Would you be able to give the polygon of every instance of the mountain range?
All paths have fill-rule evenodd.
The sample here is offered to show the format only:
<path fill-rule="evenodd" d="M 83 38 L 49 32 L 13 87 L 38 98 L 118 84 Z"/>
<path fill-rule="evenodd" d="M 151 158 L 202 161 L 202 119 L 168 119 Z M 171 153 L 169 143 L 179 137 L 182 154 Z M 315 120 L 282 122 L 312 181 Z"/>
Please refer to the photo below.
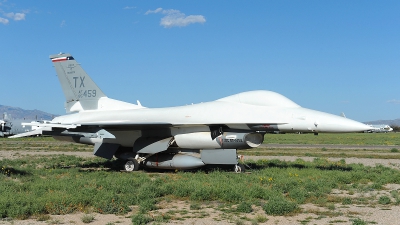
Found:
<path fill-rule="evenodd" d="M 391 125 L 391 126 L 393 125 L 400 126 L 400 117 L 399 119 L 389 120 L 378 120 L 374 121 L 364 122 L 366 124 L 370 124 L 377 125 L 382 124 Z"/>
<path fill-rule="evenodd" d="M 50 120 L 59 115 L 54 115 L 49 113 L 38 110 L 27 110 L 17 107 L 8 106 L 0 105 L 0 114 L 7 113 L 8 116 L 14 119 L 22 119 L 24 118 L 30 120 Z M 364 122 L 362 123 L 369 124 L 383 124 L 400 126 L 400 118 L 392 120 L 379 120 Z"/>
<path fill-rule="evenodd" d="M 14 107 L 10 106 L 0 105 L 0 119 L 3 119 L 4 113 L 6 113 L 8 118 L 15 119 L 37 120 L 50 120 L 59 115 L 54 115 L 49 113 L 34 109 L 35 110 L 26 110 L 18 107 Z"/>

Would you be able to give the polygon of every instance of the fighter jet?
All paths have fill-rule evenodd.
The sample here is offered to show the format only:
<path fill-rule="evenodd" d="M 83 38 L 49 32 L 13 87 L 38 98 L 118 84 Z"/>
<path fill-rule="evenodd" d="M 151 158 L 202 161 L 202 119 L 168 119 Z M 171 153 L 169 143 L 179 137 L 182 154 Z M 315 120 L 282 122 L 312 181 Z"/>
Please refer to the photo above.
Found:
<path fill-rule="evenodd" d="M 128 103 L 108 98 L 70 54 L 61 53 L 49 56 L 54 66 L 66 99 L 65 107 L 68 114 L 57 117 L 50 121 L 32 125 L 40 127 L 37 130 L 14 136 L 19 137 L 35 134 L 50 135 L 59 140 L 94 145 L 94 155 L 108 159 L 115 157 L 126 161 L 124 166 L 127 171 L 136 171 L 141 166 L 163 169 L 175 169 L 182 170 L 198 168 L 207 165 L 231 165 L 236 172 L 243 171 L 243 166 L 238 164 L 237 149 L 247 149 L 257 147 L 264 142 L 264 133 L 273 131 L 288 132 L 310 132 L 314 133 L 327 132 L 362 132 L 371 128 L 359 122 L 338 116 L 301 107 L 289 99 L 275 92 L 261 90 L 244 92 L 209 102 L 183 106 L 163 108 L 147 108 L 142 106 L 139 101 L 135 104 Z"/>

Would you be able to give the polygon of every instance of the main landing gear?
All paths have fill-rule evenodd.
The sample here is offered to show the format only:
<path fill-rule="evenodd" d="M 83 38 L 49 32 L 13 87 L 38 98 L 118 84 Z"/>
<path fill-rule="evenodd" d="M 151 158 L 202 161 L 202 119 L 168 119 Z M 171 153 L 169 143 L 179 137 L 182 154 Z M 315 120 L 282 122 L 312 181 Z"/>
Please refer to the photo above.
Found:
<path fill-rule="evenodd" d="M 243 173 L 245 172 L 245 168 L 244 163 L 243 165 L 244 157 L 243 155 L 237 155 L 237 158 L 238 162 L 235 166 L 234 164 L 234 172 L 237 173 Z M 242 163 L 238 163 L 241 162 L 242 162 Z"/>
<path fill-rule="evenodd" d="M 237 173 L 244 173 L 245 172 L 245 168 L 243 164 L 237 163 L 239 164 L 234 165 L 234 172 Z"/>
<path fill-rule="evenodd" d="M 148 154 L 148 155 L 144 157 L 140 157 L 138 153 L 135 157 L 135 158 L 132 157 L 128 158 L 124 166 L 125 170 L 129 172 L 136 171 L 139 169 L 140 164 L 146 160 L 149 157 L 154 154 Z"/>
<path fill-rule="evenodd" d="M 129 172 L 136 171 L 139 169 L 139 165 L 138 161 L 134 158 L 129 158 L 126 162 L 124 166 L 125 170 Z"/>
<path fill-rule="evenodd" d="M 147 166 L 151 168 L 172 169 L 191 169 L 200 167 L 205 165 L 207 163 L 199 158 L 182 154 L 178 154 L 174 155 L 167 155 L 169 157 L 165 157 L 165 155 L 161 155 L 160 158 L 158 156 L 156 161 L 147 162 Z M 149 154 L 146 156 L 141 156 L 138 154 L 134 157 L 131 156 L 126 159 L 124 166 L 125 171 L 130 172 L 134 171 L 138 171 L 140 164 L 144 163 L 147 159 L 152 160 L 148 158 L 154 154 Z M 236 159 L 230 161 L 230 162 L 223 164 L 219 165 L 233 166 L 234 173 L 245 173 L 245 167 L 243 163 L 243 156 L 239 155 Z M 219 163 L 212 162 L 208 165 L 214 165 L 212 164 L 218 165 Z"/>

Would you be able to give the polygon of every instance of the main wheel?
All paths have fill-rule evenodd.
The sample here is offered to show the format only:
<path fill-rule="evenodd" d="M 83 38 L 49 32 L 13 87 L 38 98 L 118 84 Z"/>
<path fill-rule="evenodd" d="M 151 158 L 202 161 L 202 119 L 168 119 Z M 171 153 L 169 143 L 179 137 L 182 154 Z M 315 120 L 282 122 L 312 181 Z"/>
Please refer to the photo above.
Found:
<path fill-rule="evenodd" d="M 137 160 L 133 158 L 129 158 L 125 164 L 124 166 L 125 170 L 130 172 L 133 171 L 137 171 L 139 168 L 139 164 Z"/>
<path fill-rule="evenodd" d="M 244 165 L 239 163 L 240 164 L 236 164 L 234 167 L 234 171 L 237 173 L 244 173 L 245 172 L 245 168 Z"/>

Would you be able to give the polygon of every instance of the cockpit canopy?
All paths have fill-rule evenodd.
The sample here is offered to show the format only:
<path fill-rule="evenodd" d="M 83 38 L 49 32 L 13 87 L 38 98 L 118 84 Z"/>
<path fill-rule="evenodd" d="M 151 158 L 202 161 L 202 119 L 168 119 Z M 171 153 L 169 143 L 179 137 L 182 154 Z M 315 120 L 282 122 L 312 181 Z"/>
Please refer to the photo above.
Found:
<path fill-rule="evenodd" d="M 217 100 L 217 101 L 232 102 L 240 103 L 245 104 L 261 106 L 267 106 L 290 107 L 300 107 L 300 106 L 291 100 L 284 96 L 280 94 L 275 92 L 262 90 L 257 90 L 259 91 L 254 91 L 244 92 L 226 97 Z"/>

